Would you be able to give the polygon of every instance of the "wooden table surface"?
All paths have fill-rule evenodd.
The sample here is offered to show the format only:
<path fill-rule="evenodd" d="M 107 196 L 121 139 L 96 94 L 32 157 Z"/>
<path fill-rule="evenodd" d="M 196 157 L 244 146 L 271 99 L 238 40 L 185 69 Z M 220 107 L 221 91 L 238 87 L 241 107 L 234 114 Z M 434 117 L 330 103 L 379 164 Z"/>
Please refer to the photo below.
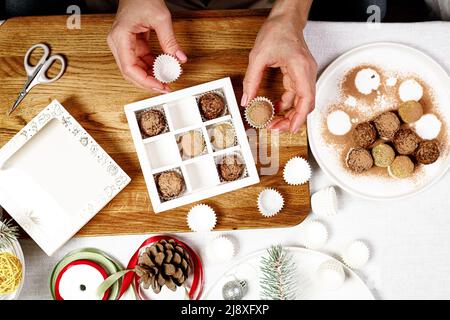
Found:
<path fill-rule="evenodd" d="M 114 19 L 114 15 L 82 15 L 81 20 L 81 30 L 70 30 L 66 28 L 66 16 L 12 18 L 0 27 L 0 148 L 53 99 L 58 99 L 68 110 L 126 172 L 132 179 L 132 183 L 112 201 L 81 230 L 78 235 L 100 235 L 174 232 L 187 231 L 186 216 L 192 204 L 156 215 L 153 212 L 123 109 L 125 104 L 147 98 L 153 95 L 134 87 L 123 79 L 107 46 L 106 37 Z M 183 67 L 183 76 L 171 87 L 176 90 L 225 77 L 231 77 L 238 102 L 242 93 L 242 82 L 248 62 L 248 55 L 260 26 L 264 22 L 267 11 L 225 11 L 215 12 L 186 13 L 174 17 L 174 29 L 180 44 L 190 60 Z M 279 158 L 280 168 L 275 175 L 261 175 L 261 184 L 202 201 L 217 210 L 218 220 L 216 230 L 280 227 L 294 226 L 304 220 L 310 210 L 309 185 L 292 187 L 285 184 L 282 177 L 282 168 L 289 158 L 295 156 L 307 157 L 307 140 L 305 126 L 297 135 L 281 134 L 279 142 L 280 154 Z M 34 88 L 11 117 L 4 115 L 14 102 L 26 78 L 23 62 L 23 58 L 28 48 L 39 41 L 50 45 L 52 53 L 60 53 L 66 57 L 68 64 L 66 72 L 61 79 L 50 85 L 42 85 Z M 264 218 L 258 213 L 256 205 L 257 194 L 266 187 L 277 188 L 285 196 L 286 205 L 281 213 L 271 218 Z M 278 70 L 269 70 L 258 93 L 276 101 L 282 94 L 281 76 Z M 150 42 L 156 54 L 161 52 L 154 35 Z M 258 155 L 254 154 L 259 168 L 271 166 L 260 161 Z M 262 137 L 271 135 L 264 130 L 260 132 Z"/>

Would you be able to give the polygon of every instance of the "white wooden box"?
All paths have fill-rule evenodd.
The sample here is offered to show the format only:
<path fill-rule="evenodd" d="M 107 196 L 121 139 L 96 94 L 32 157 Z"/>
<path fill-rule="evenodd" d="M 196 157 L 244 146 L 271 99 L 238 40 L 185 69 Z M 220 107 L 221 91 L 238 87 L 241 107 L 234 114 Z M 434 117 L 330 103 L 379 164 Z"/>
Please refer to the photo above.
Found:
<path fill-rule="evenodd" d="M 158 213 L 258 183 L 259 178 L 239 109 L 230 78 L 225 78 L 126 105 L 125 110 L 131 132 L 153 207 L 154 212 Z M 181 171 L 185 182 L 186 190 L 179 197 L 166 201 L 160 197 L 156 183 L 155 178 L 160 173 L 175 169 Z M 139 124 L 139 113 L 152 108 L 157 108 L 163 111 L 168 125 L 168 130 L 158 135 L 148 138 L 142 136 Z M 226 115 L 207 121 L 202 118 L 196 99 L 211 90 L 223 94 L 227 108 Z M 238 153 L 244 162 L 246 173 L 243 178 L 230 182 L 222 182 L 217 171 L 217 160 L 224 155 Z M 196 157 L 188 159 L 183 159 L 177 143 L 177 136 L 192 130 L 201 130 L 206 143 L 206 152 Z M 223 122 L 231 122 L 236 133 L 237 141 L 233 147 L 216 151 L 212 145 L 208 130 L 211 125 L 218 124 Z"/>

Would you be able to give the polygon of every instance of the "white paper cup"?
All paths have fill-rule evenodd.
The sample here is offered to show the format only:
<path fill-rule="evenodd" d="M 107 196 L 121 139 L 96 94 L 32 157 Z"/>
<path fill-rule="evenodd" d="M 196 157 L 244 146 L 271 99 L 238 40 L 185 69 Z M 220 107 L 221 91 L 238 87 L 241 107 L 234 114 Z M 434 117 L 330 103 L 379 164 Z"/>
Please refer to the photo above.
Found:
<path fill-rule="evenodd" d="M 330 186 L 325 188 L 318 191 L 311 196 L 311 206 L 314 213 L 320 217 L 327 217 L 337 215 L 338 203 L 336 192 L 334 186 Z"/>
<path fill-rule="evenodd" d="M 318 268 L 316 272 L 316 278 L 320 287 L 327 290 L 336 290 L 340 288 L 344 284 L 345 278 L 345 273 L 342 264 L 335 260 L 329 260 L 322 263 Z"/>

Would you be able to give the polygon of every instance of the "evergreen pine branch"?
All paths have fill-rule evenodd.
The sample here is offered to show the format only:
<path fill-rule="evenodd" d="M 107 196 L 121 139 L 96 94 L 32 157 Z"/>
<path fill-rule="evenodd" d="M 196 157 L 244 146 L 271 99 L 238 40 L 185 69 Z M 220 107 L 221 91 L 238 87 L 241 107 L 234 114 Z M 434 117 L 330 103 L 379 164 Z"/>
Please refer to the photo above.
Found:
<path fill-rule="evenodd" d="M 12 220 L 7 220 L 3 221 L 0 221 L 0 250 L 5 249 L 12 246 L 19 236 L 19 230 L 17 226 L 13 225 Z"/>
<path fill-rule="evenodd" d="M 267 250 L 267 256 L 263 256 L 261 260 L 261 265 L 260 269 L 262 274 L 260 281 L 260 285 L 262 290 L 261 295 L 261 299 L 280 300 L 294 300 L 296 297 L 296 292 L 298 288 L 298 282 L 296 270 L 296 265 L 290 254 L 283 249 L 281 245 L 273 246 Z"/>

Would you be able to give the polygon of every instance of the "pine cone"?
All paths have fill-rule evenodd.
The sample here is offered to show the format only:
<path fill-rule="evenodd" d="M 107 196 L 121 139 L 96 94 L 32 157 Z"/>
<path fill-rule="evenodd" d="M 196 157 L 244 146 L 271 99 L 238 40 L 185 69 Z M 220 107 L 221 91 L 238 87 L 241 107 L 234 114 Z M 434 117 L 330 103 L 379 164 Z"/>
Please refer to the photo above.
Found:
<path fill-rule="evenodd" d="M 153 291 L 157 294 L 161 291 L 161 289 L 165 284 L 170 290 L 174 291 L 185 283 L 191 271 L 189 253 L 172 239 L 168 240 L 161 240 L 146 248 L 144 252 L 140 256 L 138 260 L 138 264 L 135 268 L 135 271 L 139 278 L 139 282 L 142 283 L 145 289 L 152 287 Z"/>

